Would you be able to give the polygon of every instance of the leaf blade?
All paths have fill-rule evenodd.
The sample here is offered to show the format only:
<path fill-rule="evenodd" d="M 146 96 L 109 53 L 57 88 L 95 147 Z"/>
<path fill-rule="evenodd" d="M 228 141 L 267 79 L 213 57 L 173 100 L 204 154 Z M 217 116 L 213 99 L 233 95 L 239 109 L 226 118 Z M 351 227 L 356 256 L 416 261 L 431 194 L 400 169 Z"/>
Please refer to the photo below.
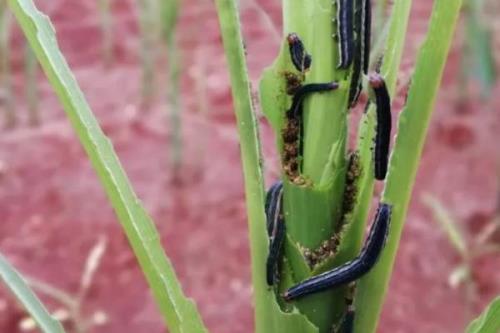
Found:
<path fill-rule="evenodd" d="M 103 133 L 58 46 L 54 29 L 47 17 L 37 10 L 32 0 L 9 0 L 9 5 L 36 55 L 48 79 L 60 100 L 92 164 L 98 175 L 119 219 L 152 290 L 153 294 L 163 316 L 172 332 L 206 332 L 200 316 L 191 300 L 184 296 L 172 266 L 161 245 L 159 236 L 153 222 L 147 214 L 133 191 L 109 140 Z"/>
<path fill-rule="evenodd" d="M 255 310 L 255 332 L 259 333 L 274 332 L 279 333 L 284 332 L 317 333 L 318 329 L 302 315 L 296 311 L 289 313 L 282 312 L 277 302 L 273 290 L 267 286 L 265 278 L 265 263 L 267 255 L 268 243 L 264 210 L 264 184 L 261 165 L 262 160 L 257 122 L 253 108 L 250 86 L 245 57 L 237 7 L 235 0 L 216 0 L 217 10 L 224 48 L 229 70 L 235 114 L 237 119 L 238 131 L 240 139 L 241 155 L 245 185 L 245 191 L 249 228 Z"/>
<path fill-rule="evenodd" d="M 497 333 L 500 329 L 500 297 L 497 297 L 491 302 L 479 317 L 472 321 L 469 325 L 466 330 L 467 333 Z"/>
<path fill-rule="evenodd" d="M 427 37 L 421 48 L 417 58 L 415 70 L 406 105 L 400 116 L 398 124 L 398 134 L 390 161 L 389 170 L 385 187 L 382 197 L 382 202 L 394 204 L 390 232 L 385 248 L 377 265 L 366 275 L 360 280 L 358 292 L 356 296 L 356 306 L 361 306 L 364 311 L 357 316 L 355 326 L 357 332 L 374 332 L 378 323 L 379 316 L 388 285 L 401 235 L 415 177 L 434 103 L 454 31 L 462 1 L 458 0 L 435 0 Z"/>
<path fill-rule="evenodd" d="M 21 275 L 16 270 L 6 259 L 3 255 L 0 254 L 0 277 L 15 296 L 17 300 L 21 303 L 30 315 L 35 321 L 40 329 L 45 333 L 63 333 L 65 332 L 61 324 L 56 319 L 51 316 L 47 310 L 27 284 Z"/>

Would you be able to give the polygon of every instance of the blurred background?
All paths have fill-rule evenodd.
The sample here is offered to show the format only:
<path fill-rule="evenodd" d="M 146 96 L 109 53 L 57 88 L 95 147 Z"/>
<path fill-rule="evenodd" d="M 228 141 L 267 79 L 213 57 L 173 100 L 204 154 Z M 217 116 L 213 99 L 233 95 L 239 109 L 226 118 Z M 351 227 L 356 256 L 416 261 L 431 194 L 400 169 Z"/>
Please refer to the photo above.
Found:
<path fill-rule="evenodd" d="M 194 298 L 211 332 L 253 332 L 249 251 L 240 157 L 228 76 L 213 0 L 168 1 L 168 10 L 162 10 L 160 0 L 106 0 L 86 1 L 36 0 L 37 6 L 51 18 L 62 50 L 105 133 L 109 136 L 136 191 L 158 226 L 166 249 L 187 294 Z M 51 311 L 73 332 L 167 332 L 110 205 L 54 93 L 41 72 L 14 19 L 1 0 L 0 23 L 0 250 L 26 277 Z M 467 1 L 452 47 L 420 167 L 408 217 L 380 325 L 379 332 L 459 332 L 500 290 L 500 124 L 497 75 L 500 63 L 500 4 L 497 0 Z M 240 6 L 249 70 L 255 88 L 262 70 L 273 61 L 281 42 L 281 2 L 277 0 L 240 0 Z M 426 31 L 432 0 L 414 1 L 398 91 L 394 104 L 396 110 L 401 108 L 417 51 Z M 34 325 L 4 287 L 0 287 L 0 332 L 35 332 Z M 268 185 L 279 176 L 279 164 L 272 131 L 259 112 Z M 382 33 L 391 1 L 378 1 L 373 31 Z"/>

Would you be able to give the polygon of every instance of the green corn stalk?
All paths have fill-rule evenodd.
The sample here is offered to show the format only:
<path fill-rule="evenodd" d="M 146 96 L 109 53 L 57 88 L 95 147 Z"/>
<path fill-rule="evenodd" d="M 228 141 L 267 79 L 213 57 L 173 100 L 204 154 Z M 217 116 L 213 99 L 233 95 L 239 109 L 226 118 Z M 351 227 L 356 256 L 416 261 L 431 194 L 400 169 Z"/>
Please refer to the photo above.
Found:
<path fill-rule="evenodd" d="M 331 236 L 340 218 L 346 168 L 347 108 L 348 88 L 347 71 L 335 70 L 338 59 L 337 48 L 332 39 L 335 29 L 332 19 L 335 15 L 331 1 L 290 1 L 283 1 L 283 18 L 284 34 L 295 32 L 303 39 L 307 50 L 313 55 L 313 64 L 305 82 L 321 82 L 336 81 L 340 83 L 340 88 L 332 93 L 315 94 L 306 100 L 304 108 L 304 129 L 307 134 L 304 139 L 303 175 L 314 185 L 304 187 L 285 182 L 284 210 L 288 236 L 285 251 L 289 268 L 282 280 L 290 282 L 303 280 L 312 274 L 301 253 L 301 248 L 315 249 Z M 284 95 L 283 78 L 280 73 L 287 70 L 291 72 L 287 45 L 283 45 L 280 55 L 271 68 L 264 73 L 260 88 L 263 111 L 273 126 L 275 133 L 280 133 L 283 126 L 283 114 L 287 107 L 288 98 Z M 313 323 L 319 328 L 319 332 L 327 332 L 342 314 L 343 304 L 339 301 L 345 291 L 341 288 L 302 299 L 296 303 L 297 307 Z M 279 138 L 278 145 L 280 150 L 281 143 Z"/>
<path fill-rule="evenodd" d="M 15 127 L 17 123 L 17 119 L 14 106 L 14 97 L 12 89 L 10 59 L 10 45 L 9 45 L 11 26 L 11 14 L 8 10 L 6 0 L 0 0 L 0 86 L 1 92 L 0 92 L 5 115 L 5 127 L 10 128 Z"/>
<path fill-rule="evenodd" d="M 36 58 L 31 48 L 27 42 L 25 45 L 25 73 L 26 81 L 25 94 L 28 105 L 28 109 L 29 123 L 32 126 L 38 126 L 40 123 L 38 96 L 37 80 L 38 66 Z"/>
<path fill-rule="evenodd" d="M 108 66 L 113 62 L 113 39 L 112 28 L 113 20 L 111 12 L 111 0 L 98 0 L 98 4 L 100 21 L 100 27 L 102 35 L 102 55 L 105 65 Z"/>
<path fill-rule="evenodd" d="M 333 93 L 316 94 L 307 99 L 304 107 L 305 123 L 303 174 L 307 181 L 306 186 L 297 186 L 285 181 L 284 213 L 287 226 L 287 234 L 280 290 L 276 293 L 263 282 L 267 241 L 263 231 L 253 230 L 259 227 L 263 230 L 262 202 L 260 170 L 260 153 L 258 144 L 257 131 L 252 108 L 235 1 L 221 0 L 216 2 L 230 73 L 240 134 L 249 216 L 255 298 L 257 332 L 300 332 L 305 331 L 330 332 L 332 326 L 339 323 L 344 307 L 344 290 L 341 288 L 305 298 L 289 306 L 280 301 L 279 292 L 294 283 L 351 259 L 359 252 L 373 191 L 373 172 L 371 150 L 375 124 L 374 107 L 370 107 L 359 125 L 357 146 L 362 168 L 362 175 L 358 182 L 358 197 L 337 256 L 311 271 L 301 254 L 302 248 L 316 248 L 331 235 L 340 218 L 346 168 L 347 114 L 347 96 L 350 78 L 348 72 L 336 69 L 338 53 L 331 36 L 335 30 L 331 21 L 335 14 L 330 1 L 310 1 L 284 0 L 284 33 L 297 32 L 313 57 L 313 65 L 305 82 L 325 82 L 336 80 L 341 87 Z M 418 59 L 408 103 L 398 125 L 400 129 L 392 157 L 383 201 L 394 205 L 393 221 L 387 245 L 377 266 L 358 283 L 355 302 L 359 312 L 356 316 L 355 332 L 374 332 L 376 327 L 397 247 L 426 130 L 454 29 L 461 1 L 437 0 L 435 4 L 427 40 Z M 260 86 L 261 103 L 264 113 L 277 134 L 278 148 L 282 149 L 279 134 L 283 125 L 283 116 L 290 103 L 285 93 L 284 72 L 292 70 L 286 45 L 284 41 L 280 54 L 272 67 L 264 73 Z M 383 50 L 384 56 L 381 70 L 392 96 L 395 91 L 397 74 L 404 44 L 411 0 L 401 0 L 394 3 Z M 281 310 L 277 310 L 272 298 L 278 302 Z"/>
<path fill-rule="evenodd" d="M 182 150 L 183 152 L 181 114 L 182 112 L 180 100 L 180 76 L 181 70 L 179 50 L 176 41 L 176 27 L 179 9 L 179 0 L 165 0 L 161 2 L 162 6 L 161 10 L 162 36 L 167 48 L 169 82 L 168 83 L 168 113 L 170 121 L 171 140 L 170 149 L 171 147 L 170 160 L 174 177 L 178 179 L 182 163 Z"/>
<path fill-rule="evenodd" d="M 325 239 L 329 238 L 340 219 L 346 169 L 347 107 L 347 96 L 349 88 L 349 78 L 344 71 L 336 70 L 337 56 L 337 48 L 331 37 L 335 31 L 330 19 L 335 16 L 334 8 L 325 1 L 313 3 L 304 2 L 299 6 L 295 0 L 284 4 L 284 33 L 297 32 L 302 38 L 313 56 L 313 65 L 306 82 L 324 82 L 332 80 L 339 81 L 341 87 L 329 96 L 313 95 L 304 110 L 307 133 L 304 144 L 304 174 L 314 182 L 313 188 L 298 188 L 289 184 L 285 191 L 285 214 L 289 238 L 296 243 L 311 249 L 317 249 Z M 361 245 L 373 189 L 372 155 L 371 150 L 375 124 L 374 109 L 370 108 L 368 112 L 362 117 L 359 128 L 358 148 L 363 172 L 358 184 L 358 201 L 350 217 L 351 222 L 337 255 L 313 272 L 309 270 L 302 256 L 287 257 L 295 277 L 288 278 L 297 282 L 309 276 L 331 268 L 355 257 Z M 320 332 L 328 332 L 332 326 L 341 319 L 344 308 L 344 288 L 338 289 L 305 298 L 297 302 L 298 308 L 313 322 L 318 326 Z M 382 72 L 392 93 L 394 92 L 396 75 L 400 62 L 411 1 L 400 1 L 395 4 L 391 18 L 386 47 L 389 51 L 384 61 Z M 291 68 L 289 62 L 283 65 L 283 57 L 288 57 L 287 45 L 283 46 L 281 56 L 269 71 L 265 73 L 261 85 L 261 95 L 264 112 L 275 129 L 276 133 L 280 133 L 283 110 L 287 108 L 286 102 L 277 103 L 273 96 L 280 95 L 284 99 L 280 73 Z M 296 245 L 292 244 L 285 249 L 297 253 L 298 249 Z M 308 159 L 317 169 L 310 168 L 313 174 L 308 175 Z M 310 26 L 311 19 L 318 23 L 318 27 Z M 308 156 L 308 147 L 312 147 L 313 154 Z M 292 193 L 287 199 L 287 189 Z M 326 14 L 324 8 L 331 8 Z"/>

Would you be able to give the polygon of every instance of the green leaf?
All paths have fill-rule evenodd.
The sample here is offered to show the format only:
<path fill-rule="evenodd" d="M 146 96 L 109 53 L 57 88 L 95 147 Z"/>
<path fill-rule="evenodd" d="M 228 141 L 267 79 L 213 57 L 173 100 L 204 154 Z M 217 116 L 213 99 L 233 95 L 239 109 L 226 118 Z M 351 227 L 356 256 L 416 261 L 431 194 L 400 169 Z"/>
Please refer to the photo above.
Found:
<path fill-rule="evenodd" d="M 265 278 L 265 265 L 268 249 L 268 242 L 264 209 L 264 184 L 261 166 L 262 161 L 257 122 L 253 108 L 249 81 L 240 27 L 240 21 L 235 0 L 216 0 L 216 4 L 224 47 L 230 75 L 234 106 L 240 139 L 242 163 L 245 183 L 245 190 L 249 225 L 252 266 L 252 276 L 254 292 L 255 316 L 255 329 L 257 333 L 278 332 L 296 332 L 313 333 L 318 332 L 317 328 L 308 321 L 306 317 L 295 311 L 288 313 L 283 313 L 276 301 L 276 297 L 272 289 L 268 287 Z"/>
<path fill-rule="evenodd" d="M 376 114 L 375 106 L 371 104 L 360 120 L 357 141 L 357 150 L 360 155 L 361 164 L 363 172 L 358 184 L 358 199 L 351 217 L 350 225 L 347 229 L 339 251 L 339 256 L 344 256 L 348 259 L 353 259 L 354 254 L 359 253 L 367 223 L 367 219 L 372 199 L 374 186 L 373 155 L 373 140 L 375 136 L 376 118 Z M 379 52 L 384 55 L 381 71 L 385 79 L 390 95 L 394 96 L 396 88 L 397 75 L 401 61 L 406 39 L 406 34 L 411 6 L 411 0 L 397 1 L 392 10 L 387 27 L 387 34 L 379 36 L 379 45 L 371 53 L 375 53 Z"/>
<path fill-rule="evenodd" d="M 414 181 L 434 103 L 441 79 L 462 1 L 458 0 L 435 0 L 427 37 L 420 49 L 406 105 L 399 118 L 396 143 L 391 156 L 388 175 L 382 201 L 393 205 L 392 219 L 390 233 L 385 248 L 377 265 L 366 275 L 360 280 L 356 297 L 356 307 L 363 310 L 356 317 L 355 326 L 356 332 L 374 332 L 378 322 L 378 318 L 382 307 L 403 227 Z M 397 1 L 396 5 L 406 1 Z"/>
<path fill-rule="evenodd" d="M 500 297 L 497 297 L 490 303 L 480 316 L 471 322 L 467 328 L 466 333 L 496 333 L 500 331 Z"/>
<path fill-rule="evenodd" d="M 194 304 L 184 296 L 171 264 L 165 254 L 161 245 L 160 238 L 152 221 L 145 211 L 132 189 L 110 142 L 99 126 L 64 57 L 58 47 L 54 29 L 47 17 L 38 11 L 32 0 L 9 0 L 8 2 L 50 82 L 61 102 L 74 128 L 98 175 L 111 202 L 148 281 L 161 312 L 166 321 L 171 332 L 193 333 L 206 331 Z"/>
<path fill-rule="evenodd" d="M 61 324 L 49 314 L 47 310 L 27 284 L 23 278 L 9 263 L 1 254 L 0 257 L 0 275 L 3 281 L 16 297 L 17 300 L 21 303 L 43 332 L 48 333 L 61 333 L 65 332 Z"/>

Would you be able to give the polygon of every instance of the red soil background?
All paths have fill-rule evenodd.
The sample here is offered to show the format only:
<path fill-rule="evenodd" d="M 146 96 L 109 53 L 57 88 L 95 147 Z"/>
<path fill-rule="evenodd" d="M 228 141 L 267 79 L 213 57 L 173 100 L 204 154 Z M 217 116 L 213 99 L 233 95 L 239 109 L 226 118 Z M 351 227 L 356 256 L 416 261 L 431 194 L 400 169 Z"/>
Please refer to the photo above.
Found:
<path fill-rule="evenodd" d="M 195 299 L 206 323 L 212 332 L 230 333 L 251 332 L 253 328 L 249 251 L 242 177 L 229 82 L 213 1 L 183 1 L 179 26 L 179 41 L 182 54 L 182 87 L 184 158 L 180 182 L 173 182 L 169 158 L 170 131 L 164 103 L 166 66 L 163 60 L 158 66 L 157 96 L 149 112 L 139 104 L 141 75 L 136 5 L 132 0 L 113 1 L 114 63 L 104 67 L 100 52 L 101 35 L 95 2 L 50 0 L 36 2 L 53 20 L 62 50 L 100 123 L 111 140 L 136 191 L 159 228 L 163 243 L 187 294 Z M 137 264 L 107 199 L 60 105 L 43 75 L 39 76 L 41 126 L 34 128 L 27 126 L 26 105 L 23 95 L 22 36 L 16 27 L 13 38 L 14 81 L 19 125 L 14 129 L 0 131 L 0 250 L 22 273 L 51 284 L 69 293 L 77 293 L 83 268 L 89 252 L 100 237 L 106 237 L 108 245 L 82 309 L 84 317 L 101 310 L 108 317 L 105 324 L 91 328 L 90 332 L 166 332 L 164 325 Z M 480 102 L 473 84 L 464 91 L 458 80 L 461 35 L 460 31 L 452 49 L 432 121 L 388 295 L 378 332 L 461 332 L 467 321 L 462 289 L 449 287 L 448 277 L 461 260 L 421 199 L 424 193 L 431 193 L 447 207 L 471 239 L 495 213 L 498 189 L 497 176 L 499 117 L 495 100 Z M 255 87 L 262 69 L 271 63 L 277 52 L 281 25 L 280 1 L 242 1 L 241 11 L 251 77 Z M 478 297 L 473 303 L 474 315 L 500 291 L 499 255 L 489 255 L 473 262 Z M 414 1 L 400 84 L 406 85 L 416 52 L 424 35 L 432 1 Z M 19 323 L 25 315 L 4 287 L 0 291 L 0 332 L 20 332 Z M 262 131 L 267 181 L 275 180 L 278 169 L 272 133 L 263 118 Z M 53 299 L 42 297 L 52 311 L 60 307 Z M 491 96 L 500 94 L 498 84 Z M 266 20 L 262 8 L 271 20 Z"/>

